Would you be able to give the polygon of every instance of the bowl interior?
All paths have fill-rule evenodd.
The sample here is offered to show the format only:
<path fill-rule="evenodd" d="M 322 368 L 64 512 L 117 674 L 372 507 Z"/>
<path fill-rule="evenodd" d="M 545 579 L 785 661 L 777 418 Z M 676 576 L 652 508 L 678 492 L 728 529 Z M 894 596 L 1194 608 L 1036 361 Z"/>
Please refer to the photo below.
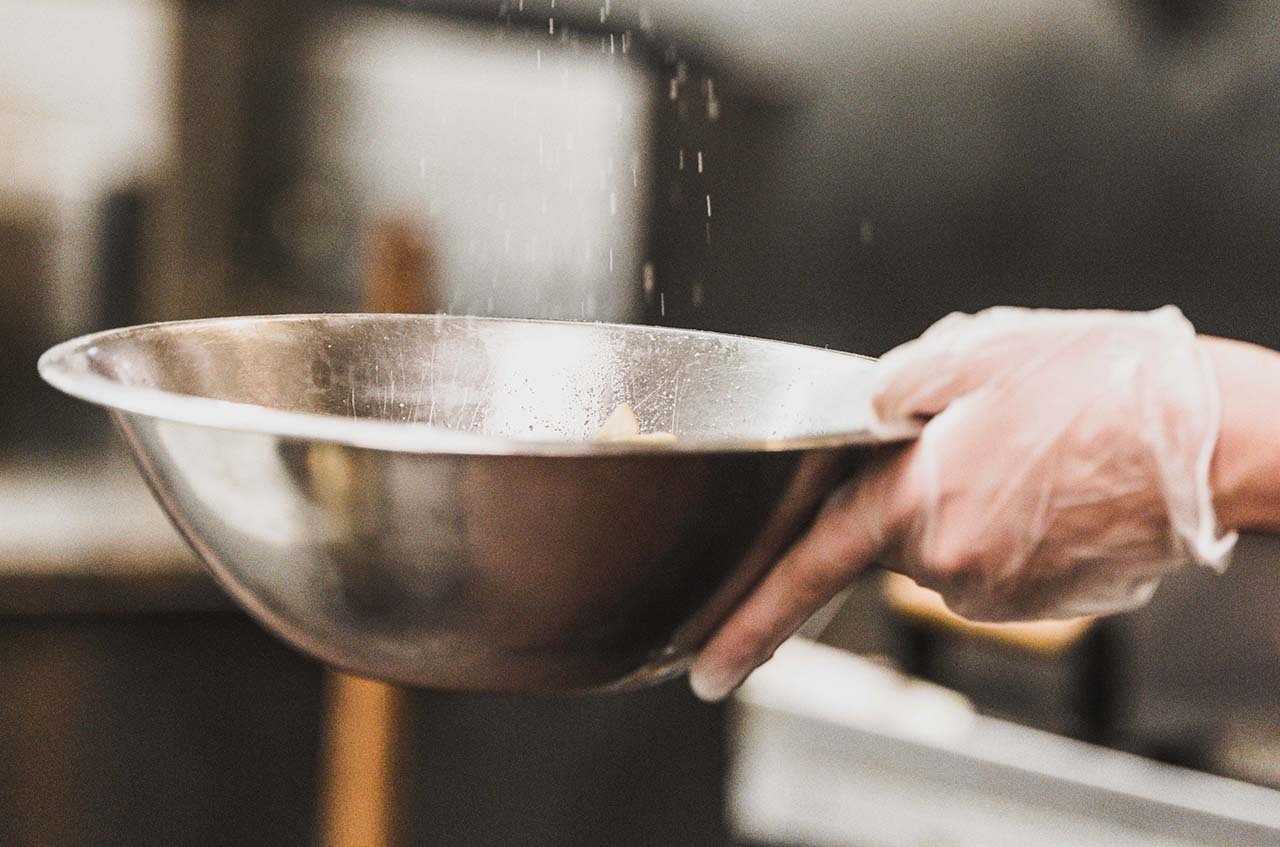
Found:
<path fill-rule="evenodd" d="M 355 422 L 376 421 L 431 427 L 499 439 L 535 442 L 583 442 L 591 439 L 608 415 L 622 402 L 632 406 L 643 430 L 675 433 L 683 444 L 819 438 L 864 430 L 869 419 L 866 399 L 871 361 L 857 356 L 763 340 L 651 327 L 434 316 L 315 315 L 207 320 L 153 325 L 109 332 L 55 349 L 41 365 L 47 376 L 65 390 L 85 396 L 82 383 L 95 382 L 100 390 L 86 399 L 123 407 L 138 390 L 252 405 L 282 412 L 318 414 Z"/>

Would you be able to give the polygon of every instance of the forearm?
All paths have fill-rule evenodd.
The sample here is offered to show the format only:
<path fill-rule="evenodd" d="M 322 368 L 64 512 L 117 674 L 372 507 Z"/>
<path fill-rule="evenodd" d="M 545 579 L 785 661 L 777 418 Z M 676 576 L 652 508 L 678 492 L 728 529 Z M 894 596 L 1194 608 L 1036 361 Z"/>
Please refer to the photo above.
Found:
<path fill-rule="evenodd" d="M 1214 364 L 1223 402 L 1222 427 L 1211 470 L 1211 483 L 1218 517 L 1225 529 L 1280 532 L 1280 353 L 1242 342 L 1206 337 L 1201 342 Z"/>

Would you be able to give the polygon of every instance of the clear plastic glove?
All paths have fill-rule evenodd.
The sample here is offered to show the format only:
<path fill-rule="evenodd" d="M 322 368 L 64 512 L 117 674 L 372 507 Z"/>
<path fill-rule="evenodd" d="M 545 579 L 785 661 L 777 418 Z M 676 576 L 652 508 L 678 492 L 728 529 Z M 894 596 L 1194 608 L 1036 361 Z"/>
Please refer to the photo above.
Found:
<path fill-rule="evenodd" d="M 951 608 L 969 618 L 992 621 L 1074 616 L 1122 611 L 1147 602 L 1163 574 L 1196 563 L 1220 570 L 1225 567 L 1236 537 L 1219 533 L 1210 488 L 1210 468 L 1220 427 L 1221 400 L 1212 363 L 1182 313 L 1171 307 L 1148 313 L 992 309 L 976 315 L 953 315 L 882 359 L 872 404 L 887 432 L 911 425 L 919 432 L 914 444 L 887 457 L 834 496 L 815 524 L 709 642 L 691 674 L 695 691 L 707 699 L 722 697 L 870 561 L 876 559 L 941 593 Z"/>

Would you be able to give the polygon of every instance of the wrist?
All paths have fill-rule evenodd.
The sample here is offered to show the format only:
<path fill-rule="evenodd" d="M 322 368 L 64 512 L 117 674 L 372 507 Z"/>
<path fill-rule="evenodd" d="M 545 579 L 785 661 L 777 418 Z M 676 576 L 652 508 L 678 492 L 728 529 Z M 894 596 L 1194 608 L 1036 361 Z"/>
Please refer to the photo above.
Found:
<path fill-rule="evenodd" d="M 1198 340 L 1213 364 L 1221 399 L 1221 426 L 1210 472 L 1210 484 L 1218 520 L 1224 530 L 1280 530 L 1280 429 L 1280 353 L 1241 342 L 1203 337 Z"/>

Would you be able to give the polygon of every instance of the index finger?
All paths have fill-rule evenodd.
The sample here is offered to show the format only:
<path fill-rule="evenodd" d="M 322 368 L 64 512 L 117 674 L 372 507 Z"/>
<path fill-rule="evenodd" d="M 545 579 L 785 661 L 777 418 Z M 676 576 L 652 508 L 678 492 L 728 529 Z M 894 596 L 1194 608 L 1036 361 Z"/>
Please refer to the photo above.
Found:
<path fill-rule="evenodd" d="M 883 511 L 877 500 L 877 480 L 865 478 L 838 493 L 809 530 L 738 607 L 703 648 L 690 673 L 690 684 L 698 698 L 712 702 L 724 698 L 785 641 L 875 559 L 884 544 Z"/>

